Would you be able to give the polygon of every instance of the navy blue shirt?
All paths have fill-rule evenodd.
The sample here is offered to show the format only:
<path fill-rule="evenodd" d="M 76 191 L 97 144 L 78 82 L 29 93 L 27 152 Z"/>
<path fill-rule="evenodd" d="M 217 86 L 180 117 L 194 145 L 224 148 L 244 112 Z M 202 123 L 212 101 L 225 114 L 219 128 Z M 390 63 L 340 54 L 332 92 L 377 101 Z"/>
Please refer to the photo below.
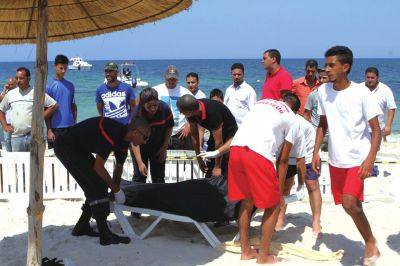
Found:
<path fill-rule="evenodd" d="M 110 153 L 114 152 L 117 163 L 123 164 L 126 158 L 129 145 L 124 139 L 128 129 L 128 126 L 120 123 L 110 118 L 104 117 L 94 117 L 85 120 L 75 125 L 68 131 L 64 137 L 72 140 L 77 149 L 91 153 L 95 153 L 105 160 L 109 157 Z"/>

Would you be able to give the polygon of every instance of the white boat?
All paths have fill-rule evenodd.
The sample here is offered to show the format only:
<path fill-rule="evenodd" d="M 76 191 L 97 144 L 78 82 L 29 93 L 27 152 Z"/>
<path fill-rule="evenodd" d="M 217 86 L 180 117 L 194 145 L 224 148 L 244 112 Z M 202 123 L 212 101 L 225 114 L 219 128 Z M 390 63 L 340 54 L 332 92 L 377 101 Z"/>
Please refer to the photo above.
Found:
<path fill-rule="evenodd" d="M 68 69 L 73 70 L 91 70 L 91 69 L 93 65 L 91 64 L 79 57 L 74 57 L 70 59 L 71 63 L 71 64 L 68 65 Z"/>
<path fill-rule="evenodd" d="M 147 86 L 150 84 L 146 81 L 141 79 L 139 73 L 138 67 L 137 66 L 134 62 L 130 61 L 119 64 L 118 70 L 119 69 L 118 77 L 117 77 L 119 81 L 126 83 L 132 87 L 133 88 L 142 88 Z M 108 81 L 105 79 L 104 84 Z"/>

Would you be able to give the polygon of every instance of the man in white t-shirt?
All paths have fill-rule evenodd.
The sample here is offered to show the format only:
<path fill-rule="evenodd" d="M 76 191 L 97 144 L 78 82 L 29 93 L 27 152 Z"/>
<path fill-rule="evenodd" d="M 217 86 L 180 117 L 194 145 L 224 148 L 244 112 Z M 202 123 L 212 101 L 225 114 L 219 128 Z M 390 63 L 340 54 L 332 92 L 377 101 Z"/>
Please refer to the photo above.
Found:
<path fill-rule="evenodd" d="M 234 63 L 231 67 L 231 73 L 233 84 L 229 86 L 226 90 L 224 100 L 225 105 L 228 107 L 234 116 L 239 128 L 245 116 L 251 108 L 256 102 L 256 94 L 254 90 L 244 79 L 244 68 L 243 64 L 239 63 Z"/>
<path fill-rule="evenodd" d="M 332 193 L 336 204 L 341 204 L 354 222 L 365 242 L 364 265 L 375 261 L 380 255 L 376 241 L 362 207 L 364 184 L 364 179 L 370 176 L 379 146 L 381 137 L 378 117 L 381 113 L 379 106 L 368 89 L 363 86 L 348 80 L 347 76 L 350 72 L 353 61 L 353 55 L 351 50 L 344 46 L 336 46 L 329 49 L 325 54 L 325 66 L 330 82 L 322 85 L 318 88 L 318 112 L 320 116 L 320 121 L 317 131 L 312 163 L 313 171 L 320 172 L 320 160 L 319 151 L 323 137 L 329 125 L 328 146 L 329 165 Z M 369 134 L 368 124 L 372 128 Z"/>
<path fill-rule="evenodd" d="M 196 99 L 200 99 L 207 98 L 206 94 L 202 91 L 199 88 L 200 81 L 199 78 L 198 74 L 194 72 L 191 72 L 186 75 L 186 83 L 188 87 L 188 89 L 193 95 Z"/>
<path fill-rule="evenodd" d="M 373 67 L 368 67 L 365 72 L 365 82 L 361 83 L 364 85 L 370 90 L 374 97 L 377 101 L 382 112 L 382 114 L 378 116 L 378 119 L 384 141 L 386 141 L 386 137 L 391 134 L 391 129 L 395 113 L 396 108 L 397 108 L 393 94 L 390 88 L 385 84 L 379 81 L 379 72 L 377 68 Z"/>
<path fill-rule="evenodd" d="M 11 140 L 12 152 L 18 152 L 29 151 L 29 148 L 31 140 L 31 132 L 32 114 L 34 94 L 34 88 L 30 86 L 29 82 L 30 80 L 30 70 L 24 67 L 19 67 L 16 72 L 16 78 L 18 87 L 7 93 L 0 104 L 0 122 L 6 132 L 12 133 Z M 57 105 L 54 99 L 45 94 L 44 106 L 45 108 L 43 115 L 44 119 L 49 118 L 57 109 Z M 5 112 L 10 110 L 10 123 L 6 122 Z"/>
<path fill-rule="evenodd" d="M 191 141 L 190 130 L 190 125 L 186 120 L 184 115 L 180 113 L 176 105 L 176 103 L 180 97 L 187 94 L 192 94 L 189 90 L 183 87 L 178 84 L 179 77 L 179 73 L 177 67 L 169 64 L 164 74 L 165 83 L 155 86 L 154 89 L 158 92 L 159 98 L 170 106 L 173 116 L 174 120 L 174 124 L 170 143 L 167 149 L 178 150 L 193 150 L 193 146 Z"/>
<path fill-rule="evenodd" d="M 286 94 L 283 99 L 286 100 L 287 97 L 296 97 L 298 100 L 293 100 L 294 104 L 291 104 L 291 109 L 296 115 L 297 119 L 296 121 L 299 125 L 300 131 L 294 143 L 289 156 L 289 164 L 286 176 L 284 194 L 285 196 L 290 194 L 290 191 L 294 183 L 294 176 L 298 174 L 298 186 L 296 192 L 298 199 L 304 199 L 304 183 L 305 183 L 308 191 L 313 220 L 312 223 L 312 234 L 314 238 L 318 238 L 320 236 L 321 228 L 320 220 L 322 203 L 322 199 L 318 179 L 320 175 L 313 171 L 311 164 L 315 141 L 315 134 L 316 132 L 312 124 L 309 122 L 302 116 L 297 113 L 300 107 L 300 100 L 294 95 Z M 287 203 L 281 209 L 280 214 L 275 229 L 278 231 L 283 229 L 284 225 L 284 220 Z"/>
<path fill-rule="evenodd" d="M 280 206 L 284 204 L 283 191 L 288 162 L 289 153 L 299 131 L 298 124 L 294 122 L 297 118 L 290 108 L 290 104 L 270 99 L 265 99 L 257 102 L 247 114 L 232 141 L 230 149 L 230 156 L 228 170 L 228 200 L 242 200 L 239 212 L 239 227 L 241 246 L 241 260 L 246 260 L 257 258 L 257 263 L 274 263 L 280 260 L 269 254 L 269 248 L 273 232 L 278 217 Z M 259 252 L 251 248 L 249 237 L 249 228 L 254 207 L 265 209 L 261 227 L 261 243 Z M 277 172 L 272 162 L 276 156 Z M 268 124 L 264 121 L 268 116 Z"/>

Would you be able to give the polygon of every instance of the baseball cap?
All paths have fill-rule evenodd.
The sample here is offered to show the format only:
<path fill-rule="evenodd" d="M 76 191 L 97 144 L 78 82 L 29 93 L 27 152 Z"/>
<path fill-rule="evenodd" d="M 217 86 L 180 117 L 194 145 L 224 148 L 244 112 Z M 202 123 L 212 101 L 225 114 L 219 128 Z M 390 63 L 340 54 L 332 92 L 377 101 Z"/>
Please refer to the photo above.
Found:
<path fill-rule="evenodd" d="M 176 66 L 172 65 L 169 65 L 166 70 L 164 75 L 166 79 L 170 79 L 172 78 L 177 79 L 179 78 L 179 74 L 177 69 Z"/>
<path fill-rule="evenodd" d="M 112 62 L 108 62 L 105 66 L 105 70 L 113 70 L 117 71 L 118 69 L 118 65 L 116 63 Z"/>

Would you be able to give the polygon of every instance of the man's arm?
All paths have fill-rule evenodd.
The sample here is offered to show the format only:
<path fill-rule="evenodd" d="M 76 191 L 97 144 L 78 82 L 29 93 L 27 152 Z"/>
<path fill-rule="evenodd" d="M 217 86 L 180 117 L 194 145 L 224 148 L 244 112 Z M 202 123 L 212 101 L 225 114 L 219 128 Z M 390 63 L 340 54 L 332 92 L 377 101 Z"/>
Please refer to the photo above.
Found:
<path fill-rule="evenodd" d="M 118 181 L 117 176 L 115 176 L 116 179 L 112 180 L 111 177 L 108 172 L 105 168 L 104 166 L 106 162 L 101 156 L 97 155 L 96 156 L 95 163 L 93 168 L 97 174 L 101 177 L 114 194 L 118 192 L 120 190 L 119 185 L 114 181 Z M 114 170 L 114 173 L 118 176 L 119 172 L 122 173 L 122 170 L 118 170 Z M 118 164 L 116 164 L 116 169 L 117 169 Z"/>
<path fill-rule="evenodd" d="M 285 140 L 282 147 L 281 151 L 276 161 L 277 175 L 278 175 L 279 183 L 279 192 L 281 196 L 281 205 L 285 204 L 284 203 L 283 195 L 286 176 L 287 171 L 288 167 L 288 160 L 291 148 L 292 148 L 292 143 L 289 142 Z"/>
<path fill-rule="evenodd" d="M 197 155 L 200 153 L 200 149 L 199 136 L 198 127 L 196 122 L 191 122 L 189 123 L 190 127 L 190 130 L 192 142 L 195 152 L 196 155 Z M 199 166 L 202 171 L 202 172 L 206 172 L 206 165 L 202 158 L 198 156 L 197 156 L 196 157 L 198 162 Z"/>
<path fill-rule="evenodd" d="M 381 132 L 378 119 L 377 116 L 368 121 L 371 129 L 371 147 L 367 157 L 363 162 L 360 167 L 359 172 L 358 172 L 361 179 L 364 179 L 370 176 L 372 171 L 373 167 L 380 144 L 381 140 Z"/>
<path fill-rule="evenodd" d="M 6 119 L 5 114 L 4 112 L 0 110 L 0 122 L 3 128 L 6 132 L 11 133 L 15 130 L 14 129 L 11 125 L 7 123 Z"/>
<path fill-rule="evenodd" d="M 135 99 L 131 99 L 129 102 L 130 109 L 130 113 L 133 113 L 136 103 L 136 100 Z"/>
<path fill-rule="evenodd" d="M 322 143 L 328 127 L 327 120 L 325 115 L 320 115 L 320 120 L 319 124 L 317 128 L 315 143 L 314 148 L 312 162 L 312 166 L 313 170 L 317 173 L 320 173 L 320 158 L 319 153 L 320 147 Z"/>
<path fill-rule="evenodd" d="M 158 158 L 159 162 L 164 162 L 166 159 L 168 144 L 170 140 L 172 133 L 172 131 L 173 127 L 167 127 L 165 133 L 163 142 L 159 150 L 158 151 Z"/>
<path fill-rule="evenodd" d="M 103 103 L 96 103 L 96 105 L 99 116 L 103 116 Z"/>
<path fill-rule="evenodd" d="M 199 135 L 199 142 L 200 150 L 202 150 L 204 145 L 204 135 L 205 129 L 203 127 L 199 126 L 198 125 Z"/>
<path fill-rule="evenodd" d="M 139 171 L 143 176 L 147 176 L 148 172 L 146 165 L 143 161 L 141 155 L 140 146 L 133 145 L 133 143 L 130 144 L 135 157 L 135 159 L 139 169 Z"/>
<path fill-rule="evenodd" d="M 300 185 L 304 185 L 305 181 L 306 169 L 305 161 L 305 157 L 301 157 L 296 159 L 296 164 L 298 179 L 298 184 Z"/>
<path fill-rule="evenodd" d="M 75 125 L 77 122 L 77 114 L 78 110 L 77 112 L 77 107 L 76 103 L 72 103 L 71 106 L 72 113 Z"/>
<path fill-rule="evenodd" d="M 43 115 L 43 117 L 45 120 L 50 119 L 52 115 L 53 115 L 55 111 L 56 112 L 58 108 L 58 104 L 55 104 L 50 106 L 46 108 L 45 109 Z"/>
<path fill-rule="evenodd" d="M 223 144 L 222 129 L 222 125 L 220 125 L 217 129 L 213 130 L 212 131 L 213 136 L 215 144 L 215 149 L 217 150 L 222 147 L 224 143 Z M 219 156 L 215 158 L 215 163 L 214 168 L 212 171 L 212 175 L 215 176 L 219 176 L 222 174 L 221 165 L 222 160 L 222 156 Z"/>
<path fill-rule="evenodd" d="M 391 134 L 391 128 L 393 121 L 395 113 L 395 109 L 389 109 L 388 112 L 387 120 L 385 126 L 385 128 L 383 130 L 383 136 L 385 137 Z"/>

